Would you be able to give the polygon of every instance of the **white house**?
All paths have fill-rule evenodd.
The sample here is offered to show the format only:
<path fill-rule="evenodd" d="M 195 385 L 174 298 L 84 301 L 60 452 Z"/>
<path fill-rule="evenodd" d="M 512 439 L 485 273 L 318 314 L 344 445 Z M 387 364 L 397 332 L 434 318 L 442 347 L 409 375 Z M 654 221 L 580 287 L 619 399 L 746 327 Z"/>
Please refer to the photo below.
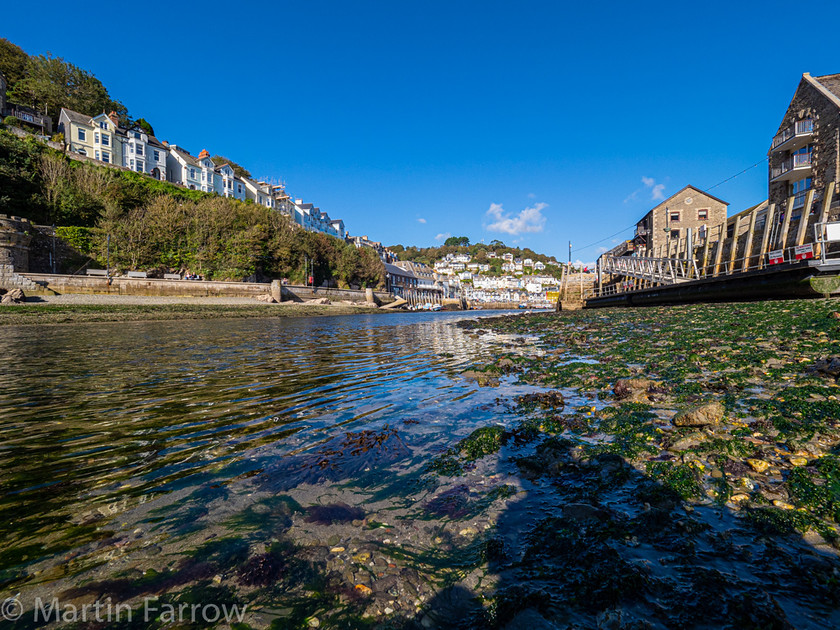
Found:
<path fill-rule="evenodd" d="M 135 126 L 118 135 L 118 140 L 122 145 L 122 166 L 128 168 L 133 171 L 147 173 L 159 180 L 166 181 L 167 177 L 167 158 L 168 150 L 162 143 L 139 126 Z"/>
<path fill-rule="evenodd" d="M 540 271 L 545 270 L 546 266 L 544 262 L 539 261 L 535 261 L 537 262 L 534 262 L 533 267 L 535 270 Z"/>

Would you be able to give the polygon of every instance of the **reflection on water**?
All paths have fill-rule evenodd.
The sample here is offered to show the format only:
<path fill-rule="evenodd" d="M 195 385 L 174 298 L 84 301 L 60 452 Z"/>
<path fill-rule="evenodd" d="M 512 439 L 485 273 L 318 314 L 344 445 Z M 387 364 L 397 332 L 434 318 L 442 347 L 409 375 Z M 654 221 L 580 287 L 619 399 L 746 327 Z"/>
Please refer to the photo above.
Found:
<path fill-rule="evenodd" d="M 113 516 L 166 497 L 187 497 L 198 488 L 222 488 L 237 480 L 263 475 L 273 492 L 300 482 L 322 483 L 330 474 L 303 475 L 297 457 L 323 458 L 323 449 L 343 437 L 399 425 L 399 443 L 415 444 L 447 443 L 494 416 L 487 408 L 499 392 L 453 377 L 489 352 L 484 344 L 471 339 L 450 323 L 463 313 L 355 317 L 126 323 L 6 328 L 0 340 L 0 352 L 6 358 L 0 373 L 0 469 L 3 548 L 0 552 L 0 577 L 6 585 L 24 583 L 62 554 L 81 554 L 81 548 L 129 526 Z M 185 526 L 207 510 L 186 516 Z"/>

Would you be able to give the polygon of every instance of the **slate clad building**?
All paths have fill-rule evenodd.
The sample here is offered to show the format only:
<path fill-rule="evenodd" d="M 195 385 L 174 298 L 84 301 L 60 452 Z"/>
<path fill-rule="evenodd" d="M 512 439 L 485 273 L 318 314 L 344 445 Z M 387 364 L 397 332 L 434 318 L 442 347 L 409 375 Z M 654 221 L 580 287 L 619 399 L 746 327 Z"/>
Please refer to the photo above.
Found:
<path fill-rule="evenodd" d="M 840 181 L 840 74 L 827 75 L 815 77 L 804 73 L 768 151 L 768 201 L 785 211 L 788 197 L 793 196 L 792 219 L 796 219 L 805 205 L 808 192 L 814 190 L 814 202 L 811 209 L 812 213 L 821 207 L 828 183 Z M 836 219 L 839 212 L 836 187 L 831 204 L 830 219 Z"/>

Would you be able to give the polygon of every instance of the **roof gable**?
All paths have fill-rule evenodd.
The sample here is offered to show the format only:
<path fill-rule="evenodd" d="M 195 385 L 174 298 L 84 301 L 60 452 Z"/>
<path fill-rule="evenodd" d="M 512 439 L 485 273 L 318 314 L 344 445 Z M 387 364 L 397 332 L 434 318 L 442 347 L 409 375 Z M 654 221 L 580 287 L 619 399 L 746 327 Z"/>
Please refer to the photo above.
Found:
<path fill-rule="evenodd" d="M 840 109 L 840 74 L 829 75 L 825 75 L 818 77 L 813 77 L 808 73 L 804 73 L 802 79 L 812 85 L 824 96 Z"/>
<path fill-rule="evenodd" d="M 693 190 L 698 195 L 718 202 L 728 206 L 728 202 L 714 196 L 692 185 L 688 185 L 672 195 L 653 208 L 650 212 L 654 212 L 661 208 L 665 207 L 676 197 L 689 189 Z"/>

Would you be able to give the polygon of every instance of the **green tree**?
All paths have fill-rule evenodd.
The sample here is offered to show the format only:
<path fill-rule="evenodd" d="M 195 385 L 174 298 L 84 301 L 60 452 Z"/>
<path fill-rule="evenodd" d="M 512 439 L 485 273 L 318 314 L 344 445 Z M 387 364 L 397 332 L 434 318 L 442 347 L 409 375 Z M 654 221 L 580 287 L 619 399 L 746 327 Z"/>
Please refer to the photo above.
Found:
<path fill-rule="evenodd" d="M 468 237 L 464 236 L 458 237 L 448 237 L 444 243 L 445 246 L 454 247 L 464 246 L 465 247 L 469 246 L 470 242 Z"/>
<path fill-rule="evenodd" d="M 15 84 L 10 95 L 15 101 L 35 108 L 55 118 L 63 107 L 92 116 L 105 112 L 115 111 L 123 122 L 128 122 L 128 114 L 125 106 L 111 98 L 102 83 L 92 74 L 58 57 L 53 57 L 49 54 L 29 57 L 26 66 L 26 76 Z"/>
<path fill-rule="evenodd" d="M 134 123 L 141 128 L 150 136 L 154 136 L 154 131 L 152 125 L 147 121 L 143 118 L 138 118 Z"/>
<path fill-rule="evenodd" d="M 227 164 L 232 167 L 236 176 L 250 178 L 252 177 L 249 171 L 235 162 L 229 159 L 219 155 L 215 155 L 211 157 L 212 162 L 217 166 Z"/>
<path fill-rule="evenodd" d="M 29 57 L 21 48 L 4 38 L 0 38 L 0 71 L 6 79 L 9 92 L 13 86 L 25 76 L 27 62 Z"/>

